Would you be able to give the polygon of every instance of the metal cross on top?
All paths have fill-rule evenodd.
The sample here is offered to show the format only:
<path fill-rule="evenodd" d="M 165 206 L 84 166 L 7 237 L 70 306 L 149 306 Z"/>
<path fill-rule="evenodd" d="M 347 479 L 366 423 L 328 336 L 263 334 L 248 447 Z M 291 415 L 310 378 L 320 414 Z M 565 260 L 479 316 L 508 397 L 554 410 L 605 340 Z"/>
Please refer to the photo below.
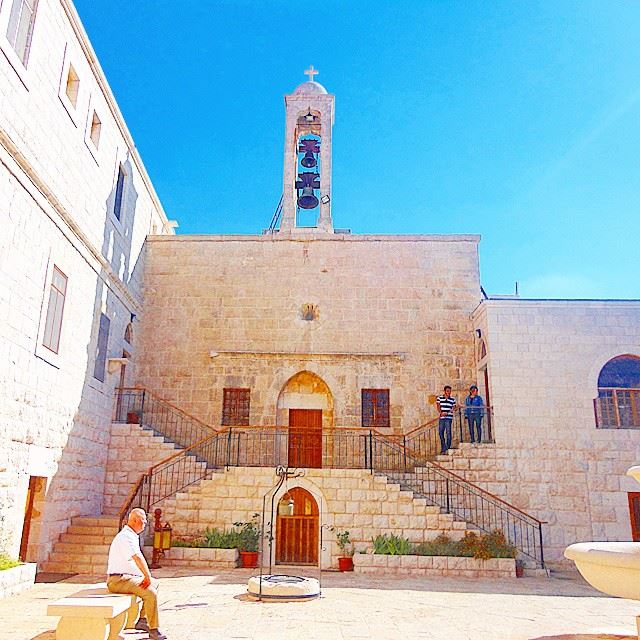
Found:
<path fill-rule="evenodd" d="M 313 66 L 314 65 L 310 65 L 310 68 L 305 71 L 304 73 L 309 76 L 309 81 L 313 82 L 314 80 L 314 75 L 318 75 L 319 71 L 315 70 Z"/>

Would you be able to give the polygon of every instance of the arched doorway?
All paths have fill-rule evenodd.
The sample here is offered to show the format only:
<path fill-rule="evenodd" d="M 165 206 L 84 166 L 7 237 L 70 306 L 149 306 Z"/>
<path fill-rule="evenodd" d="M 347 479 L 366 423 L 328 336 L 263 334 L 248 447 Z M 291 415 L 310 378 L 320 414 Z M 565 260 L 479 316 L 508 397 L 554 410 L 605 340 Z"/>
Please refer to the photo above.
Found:
<path fill-rule="evenodd" d="M 277 425 L 288 427 L 288 466 L 293 467 L 316 468 L 322 467 L 323 451 L 323 428 L 330 428 L 333 424 L 333 397 L 326 383 L 317 375 L 308 371 L 301 371 L 292 376 L 284 385 L 279 395 L 277 405 Z"/>
<path fill-rule="evenodd" d="M 310 492 L 300 487 L 296 487 L 288 490 L 279 501 L 276 526 L 276 564 L 313 565 L 318 565 L 319 529 L 319 511 L 316 501 Z"/>
<path fill-rule="evenodd" d="M 597 427 L 602 428 L 640 428 L 640 356 L 625 354 L 616 357 L 608 361 L 601 370 L 598 379 L 598 397 L 595 401 Z"/>

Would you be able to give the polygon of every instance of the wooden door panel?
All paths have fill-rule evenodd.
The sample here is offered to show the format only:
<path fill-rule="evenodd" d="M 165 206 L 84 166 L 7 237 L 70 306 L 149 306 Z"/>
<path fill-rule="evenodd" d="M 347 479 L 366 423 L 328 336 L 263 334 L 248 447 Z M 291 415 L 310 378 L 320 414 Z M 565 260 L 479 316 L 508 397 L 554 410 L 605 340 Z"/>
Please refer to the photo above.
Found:
<path fill-rule="evenodd" d="M 276 528 L 276 564 L 293 564 L 318 565 L 319 515 L 316 501 L 310 493 L 300 487 L 295 487 L 287 492 L 282 499 L 285 507 L 284 511 L 287 512 L 290 502 L 293 501 L 293 510 L 285 514 L 282 513 L 279 505 Z"/>
<path fill-rule="evenodd" d="M 288 463 L 290 467 L 321 468 L 322 464 L 322 410 L 289 409 L 289 432 Z"/>

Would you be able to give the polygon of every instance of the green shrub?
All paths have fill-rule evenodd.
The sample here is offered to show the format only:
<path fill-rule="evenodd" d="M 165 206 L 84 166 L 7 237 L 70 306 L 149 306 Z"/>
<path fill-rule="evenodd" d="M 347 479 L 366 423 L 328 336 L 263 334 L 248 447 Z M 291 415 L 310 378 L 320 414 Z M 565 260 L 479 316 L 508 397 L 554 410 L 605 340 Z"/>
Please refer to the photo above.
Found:
<path fill-rule="evenodd" d="M 211 529 L 207 528 L 203 534 L 204 540 L 203 546 L 209 548 L 216 548 L 227 549 L 238 548 L 240 543 L 238 531 L 230 531 L 220 530 L 215 528 Z"/>
<path fill-rule="evenodd" d="M 5 554 L 0 554 L 0 571 L 6 570 L 22 564 L 19 560 L 14 559 Z"/>
<path fill-rule="evenodd" d="M 230 531 L 220 530 L 216 528 L 211 529 L 207 528 L 201 535 L 193 536 L 182 536 L 172 539 L 172 547 L 203 548 L 217 548 L 226 549 L 237 548 L 239 545 L 239 533 L 236 531 Z"/>
<path fill-rule="evenodd" d="M 473 532 L 466 532 L 464 537 L 459 541 L 452 541 L 448 536 L 441 534 L 433 540 L 424 542 L 415 546 L 413 551 L 417 555 L 440 556 L 472 557 L 478 559 L 503 558 L 515 558 L 517 554 L 517 548 L 507 542 L 502 532 L 495 531 L 490 533 L 479 536 Z"/>
<path fill-rule="evenodd" d="M 241 551 L 247 551 L 254 552 L 258 551 L 260 538 L 259 517 L 259 513 L 254 513 L 250 521 L 246 522 L 235 522 L 234 526 L 238 528 L 237 534 L 238 538 L 237 548 Z"/>
<path fill-rule="evenodd" d="M 411 544 L 408 539 L 392 534 L 386 534 L 382 535 L 378 535 L 373 541 L 374 553 L 386 555 L 407 555 L 411 553 Z"/>

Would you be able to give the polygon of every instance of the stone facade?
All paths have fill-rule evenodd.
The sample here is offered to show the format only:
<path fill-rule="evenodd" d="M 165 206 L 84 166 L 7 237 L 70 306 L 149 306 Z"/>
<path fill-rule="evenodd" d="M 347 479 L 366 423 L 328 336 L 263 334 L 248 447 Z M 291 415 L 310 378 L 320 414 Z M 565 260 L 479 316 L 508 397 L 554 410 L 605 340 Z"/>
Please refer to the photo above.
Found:
<path fill-rule="evenodd" d="M 398 484 L 389 483 L 386 477 L 374 475 L 364 470 L 307 469 L 303 478 L 292 479 L 275 494 L 274 505 L 292 488 L 300 487 L 311 493 L 319 507 L 320 524 L 324 526 L 323 566 L 335 566 L 340 553 L 332 527 L 350 532 L 350 538 L 356 550 L 364 550 L 370 547 L 372 539 L 381 534 L 393 534 L 405 537 L 412 543 L 420 543 L 445 533 L 453 539 L 461 539 L 467 529 L 466 523 L 457 521 L 449 514 L 441 513 L 439 508 L 427 505 L 425 499 L 415 497 L 412 492 L 402 490 Z M 177 535 L 193 535 L 201 533 L 207 527 L 229 529 L 234 522 L 248 522 L 255 513 L 262 514 L 263 497 L 278 481 L 272 468 L 259 468 L 233 467 L 164 501 L 162 520 L 170 521 Z M 277 525 L 273 533 L 277 537 Z"/>
<path fill-rule="evenodd" d="M 274 236 L 177 236 L 170 239 L 151 237 L 147 246 L 138 383 L 211 425 L 220 425 L 224 387 L 250 388 L 250 423 L 256 425 L 288 424 L 286 408 L 314 406 L 325 410 L 323 427 L 361 427 L 361 388 L 386 388 L 390 389 L 391 433 L 401 433 L 435 416 L 435 407 L 426 400 L 448 383 L 461 392 L 476 378 L 470 315 L 480 299 L 476 236 L 355 236 L 325 233 L 302 237 L 285 233 Z M 284 406 L 279 400 L 290 379 L 305 370 L 324 382 L 329 392 L 300 393 Z M 304 304 L 314 304 L 315 319 L 303 320 L 302 309 Z"/>
<path fill-rule="evenodd" d="M 0 4 L 0 47 L 5 55 L 0 55 L 0 209 L 3 213 L 3 231 L 0 235 L 0 482 L 0 547 L 17 556 L 30 476 L 43 479 L 31 525 L 28 559 L 42 560 L 74 514 L 100 513 L 114 388 L 120 378 L 120 365 L 109 366 L 103 381 L 93 377 L 101 313 L 110 320 L 106 357 L 122 357 L 125 350 L 134 356 L 133 346 L 124 341 L 125 329 L 133 314 L 140 314 L 139 282 L 141 249 L 147 234 L 172 232 L 72 4 L 66 0 L 58 3 L 38 3 L 28 61 L 23 65 L 4 36 L 13 1 Z M 54 266 L 68 278 L 58 352 L 44 348 L 43 339 Z M 125 175 L 120 194 L 120 219 L 114 214 L 119 167 Z M 134 374 L 129 366 L 127 380 Z"/>
<path fill-rule="evenodd" d="M 462 448 L 439 460 L 451 469 L 549 524 L 544 527 L 547 558 L 561 562 L 563 549 L 572 542 L 590 540 L 630 540 L 631 532 L 627 492 L 638 492 L 637 483 L 625 476 L 626 470 L 640 459 L 640 429 L 596 429 L 593 400 L 598 396 L 598 373 L 608 361 L 618 355 L 633 354 L 640 356 L 640 301 L 532 301 L 514 300 L 485 300 L 474 314 L 474 322 L 486 344 L 487 356 L 479 359 L 478 380 L 484 380 L 484 368 L 488 368 L 489 392 L 493 409 L 493 430 L 496 444 Z"/>

